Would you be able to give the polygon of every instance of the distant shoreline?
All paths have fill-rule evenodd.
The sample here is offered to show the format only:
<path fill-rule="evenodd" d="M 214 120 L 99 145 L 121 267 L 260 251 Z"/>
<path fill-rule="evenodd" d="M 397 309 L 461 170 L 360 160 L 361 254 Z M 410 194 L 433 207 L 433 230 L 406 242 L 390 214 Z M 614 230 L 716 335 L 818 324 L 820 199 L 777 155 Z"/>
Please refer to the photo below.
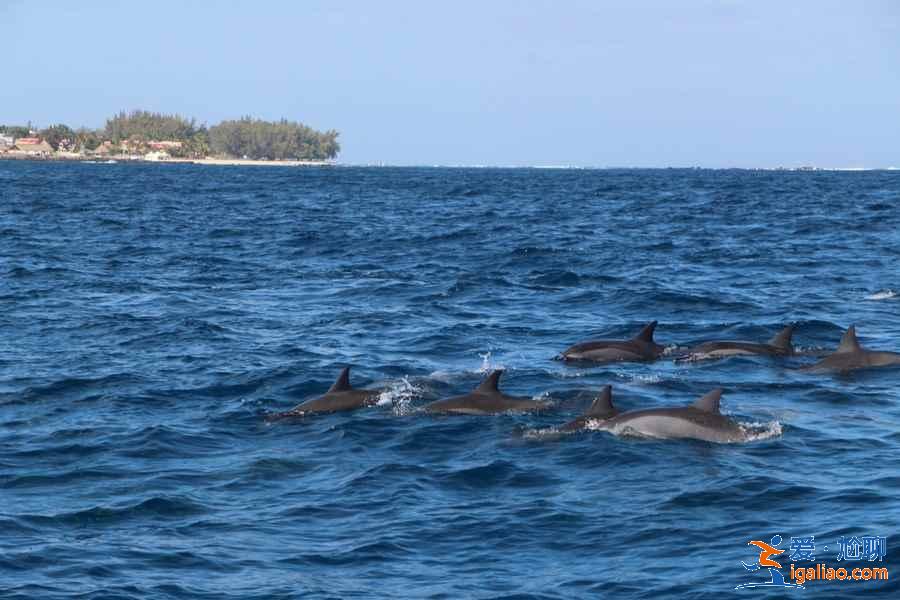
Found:
<path fill-rule="evenodd" d="M 158 160 L 149 160 L 142 157 L 136 158 L 125 156 L 56 156 L 46 157 L 4 154 L 0 154 L 0 160 L 46 162 L 95 163 L 108 163 L 112 161 L 119 163 L 166 164 L 184 164 L 230 166 L 281 166 L 285 167 L 310 166 L 334 166 L 336 162 L 325 160 L 266 160 L 244 159 L 226 159 L 208 158 L 202 159 L 180 158 L 169 158 Z"/>
<path fill-rule="evenodd" d="M 143 157 L 119 156 L 58 156 L 41 157 L 0 153 L 0 161 L 66 162 L 73 163 L 103 163 L 112 162 L 119 163 L 162 164 L 166 163 L 220 166 L 235 166 L 330 167 L 391 168 L 444 169 L 485 170 L 496 169 L 600 171 L 643 171 L 647 170 L 708 171 L 797 172 L 899 172 L 900 168 L 896 166 L 880 167 L 830 167 L 808 166 L 791 167 L 787 166 L 764 167 L 740 166 L 709 167 L 687 166 L 667 166 L 645 167 L 617 166 L 539 165 L 465 165 L 461 164 L 433 165 L 368 163 L 340 163 L 334 160 L 270 160 L 211 158 L 200 159 L 182 158 L 169 158 L 157 160 L 150 160 Z"/>
<path fill-rule="evenodd" d="M 181 159 L 171 158 L 158 161 L 142 161 L 146 162 L 173 163 L 181 163 L 205 165 L 238 166 L 332 166 L 336 163 L 332 161 L 298 160 L 266 160 L 244 159 L 216 159 L 212 158 L 200 159 Z"/>

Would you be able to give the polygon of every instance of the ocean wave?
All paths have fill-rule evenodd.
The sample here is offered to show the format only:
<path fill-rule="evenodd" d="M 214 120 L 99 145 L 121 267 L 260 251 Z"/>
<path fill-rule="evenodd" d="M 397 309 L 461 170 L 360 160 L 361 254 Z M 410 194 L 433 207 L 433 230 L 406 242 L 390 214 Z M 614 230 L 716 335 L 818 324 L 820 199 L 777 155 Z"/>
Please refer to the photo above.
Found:
<path fill-rule="evenodd" d="M 177 521 L 185 517 L 207 514 L 210 509 L 206 505 L 180 497 L 169 497 L 155 496 L 136 503 L 117 507 L 99 506 L 68 512 L 47 515 L 27 514 L 21 515 L 19 518 L 29 524 L 39 527 L 77 527 L 89 524 L 92 526 L 120 524 L 138 520 L 155 519 L 166 519 Z"/>
<path fill-rule="evenodd" d="M 456 469 L 440 478 L 446 485 L 458 486 L 465 489 L 488 489 L 500 486 L 521 487 L 545 486 L 548 482 L 548 476 L 536 470 L 523 470 L 517 465 L 508 461 L 495 460 L 490 463 Z"/>
<path fill-rule="evenodd" d="M 116 168 L 0 160 L 0 235 L 3 280 L 0 285 L 0 522 L 7 544 L 0 563 L 9 597 L 128 598 L 406 597 L 413 590 L 430 597 L 706 597 L 741 582 L 747 539 L 778 533 L 834 541 L 838 535 L 884 535 L 875 522 L 897 522 L 900 489 L 893 458 L 900 449 L 900 400 L 894 372 L 835 378 L 795 372 L 810 356 L 675 366 L 676 344 L 727 335 L 763 341 L 779 323 L 796 322 L 795 345 L 802 350 L 833 351 L 849 323 L 864 324 L 872 346 L 896 351 L 900 333 L 890 313 L 896 265 L 900 211 L 890 210 L 897 188 L 894 174 L 691 170 L 291 169 L 119 164 Z M 682 406 L 718 385 L 727 389 L 726 406 L 753 443 L 723 445 L 665 440 L 635 441 L 592 430 L 565 436 L 559 427 L 582 413 L 600 386 L 611 384 L 620 409 Z M 512 415 L 430 418 L 414 411 L 425 402 L 469 391 L 496 367 L 509 369 L 501 387 L 510 394 L 554 401 L 556 410 Z M 564 346 L 589 337 L 630 337 L 649 319 L 659 319 L 664 361 L 573 366 L 550 360 Z M 353 384 L 378 390 L 378 406 L 268 426 L 264 415 L 322 393 L 348 363 L 366 374 Z M 893 589 L 871 587 L 865 593 L 888 598 Z M 588 560 L 600 548 L 629 548 Z M 684 569 L 685 555 L 708 570 Z M 652 559 L 652 574 L 637 563 Z"/>

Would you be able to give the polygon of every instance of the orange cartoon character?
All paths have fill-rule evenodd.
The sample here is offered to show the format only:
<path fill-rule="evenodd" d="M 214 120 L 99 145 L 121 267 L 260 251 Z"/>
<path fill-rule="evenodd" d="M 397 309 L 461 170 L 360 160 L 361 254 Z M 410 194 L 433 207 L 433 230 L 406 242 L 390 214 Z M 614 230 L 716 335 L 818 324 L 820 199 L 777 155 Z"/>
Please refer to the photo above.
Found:
<path fill-rule="evenodd" d="M 762 541 L 749 541 L 747 545 L 754 545 L 761 549 L 757 565 L 760 567 L 768 567 L 781 568 L 781 564 L 776 561 L 771 559 L 770 557 L 783 553 L 784 551 Z M 782 539 L 780 536 L 774 536 L 771 541 L 776 546 L 781 543 Z"/>
<path fill-rule="evenodd" d="M 757 547 L 761 550 L 756 564 L 749 564 L 742 561 L 742 565 L 747 571 L 752 572 L 758 571 L 763 568 L 768 568 L 771 580 L 763 582 L 751 582 L 738 585 L 735 589 L 763 587 L 803 588 L 803 585 L 790 583 L 785 582 L 784 577 L 780 571 L 781 564 L 770 558 L 786 552 L 776 547 L 782 543 L 782 536 L 776 535 L 771 538 L 771 544 L 756 540 L 748 542 L 748 545 L 752 545 Z"/>

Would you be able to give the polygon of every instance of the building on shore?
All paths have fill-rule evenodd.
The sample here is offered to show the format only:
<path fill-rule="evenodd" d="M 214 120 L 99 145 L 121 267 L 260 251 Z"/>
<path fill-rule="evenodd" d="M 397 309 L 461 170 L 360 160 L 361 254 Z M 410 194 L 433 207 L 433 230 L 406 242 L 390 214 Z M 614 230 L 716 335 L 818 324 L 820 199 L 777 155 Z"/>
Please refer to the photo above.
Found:
<path fill-rule="evenodd" d="M 20 138 L 15 141 L 14 151 L 29 156 L 45 157 L 50 156 L 53 152 L 53 148 L 46 142 L 34 136 L 29 138 Z"/>
<path fill-rule="evenodd" d="M 108 156 L 113 153 L 112 146 L 111 142 L 105 141 L 92 151 L 89 153 L 98 156 Z"/>
<path fill-rule="evenodd" d="M 157 162 L 158 161 L 164 161 L 170 158 L 170 154 L 164 151 L 156 150 L 148 153 L 144 155 L 144 160 Z"/>
<path fill-rule="evenodd" d="M 166 151 L 172 149 L 179 149 L 183 147 L 183 141 L 162 140 L 164 141 L 151 141 L 147 142 L 147 146 L 154 150 L 162 151 Z"/>
<path fill-rule="evenodd" d="M 12 135 L 4 134 L 0 134 L 0 151 L 5 150 L 11 148 L 15 145 L 15 140 Z"/>

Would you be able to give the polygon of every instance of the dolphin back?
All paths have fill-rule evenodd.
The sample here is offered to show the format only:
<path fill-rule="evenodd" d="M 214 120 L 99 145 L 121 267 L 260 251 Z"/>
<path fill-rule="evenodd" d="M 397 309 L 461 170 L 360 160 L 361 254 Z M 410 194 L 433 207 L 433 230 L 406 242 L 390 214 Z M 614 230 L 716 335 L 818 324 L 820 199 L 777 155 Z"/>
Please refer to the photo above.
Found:
<path fill-rule="evenodd" d="M 838 347 L 835 353 L 839 354 L 859 352 L 863 350 L 858 340 L 856 334 L 855 326 L 851 325 L 842 336 Z"/>
<path fill-rule="evenodd" d="M 341 372 L 336 380 L 329 389 L 328 393 L 347 391 L 352 389 L 349 379 L 350 367 L 346 366 Z"/>
<path fill-rule="evenodd" d="M 792 337 L 795 325 L 791 324 L 784 328 L 768 342 L 769 345 L 785 353 L 789 354 L 793 354 Z"/>
<path fill-rule="evenodd" d="M 611 392 L 612 386 L 606 385 L 584 414 L 585 417 L 594 418 L 609 418 L 615 415 L 619 412 L 613 405 Z"/>
<path fill-rule="evenodd" d="M 658 321 L 654 320 L 646 325 L 644 327 L 635 337 L 634 340 L 639 341 L 646 343 L 651 344 L 655 343 L 653 337 Z"/>

